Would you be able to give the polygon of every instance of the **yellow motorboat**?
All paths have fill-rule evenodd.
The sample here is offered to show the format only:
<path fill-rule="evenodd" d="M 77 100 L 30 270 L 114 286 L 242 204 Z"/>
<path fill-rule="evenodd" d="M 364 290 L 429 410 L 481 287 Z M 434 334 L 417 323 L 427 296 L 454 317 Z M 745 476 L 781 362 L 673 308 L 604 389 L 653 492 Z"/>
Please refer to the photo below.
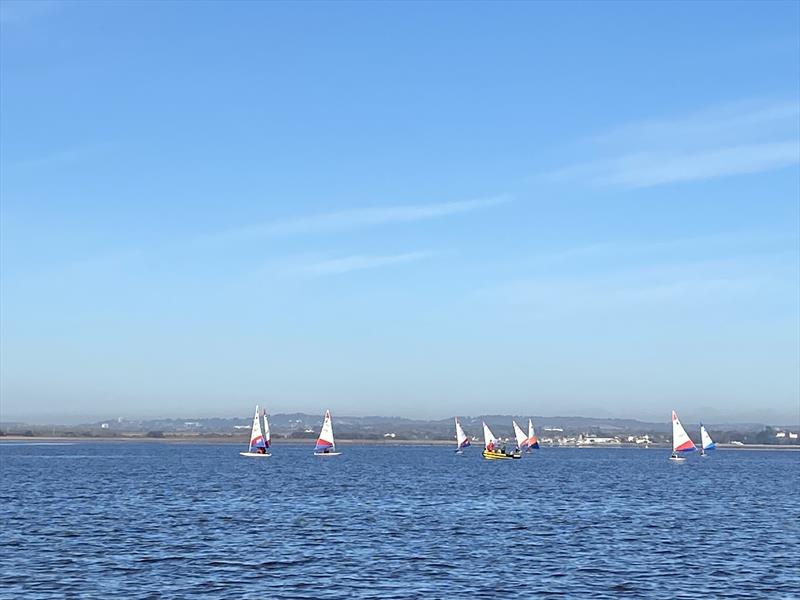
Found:
<path fill-rule="evenodd" d="M 491 451 L 485 449 L 482 454 L 485 459 L 492 460 L 515 459 L 521 459 L 521 453 L 517 452 L 509 453 L 498 450 Z"/>
<path fill-rule="evenodd" d="M 499 448 L 497 439 L 493 434 L 485 422 L 483 424 L 485 444 L 482 454 L 485 459 L 492 460 L 515 459 L 521 459 L 521 453 L 517 451 L 510 453 L 504 452 L 505 448 Z"/>

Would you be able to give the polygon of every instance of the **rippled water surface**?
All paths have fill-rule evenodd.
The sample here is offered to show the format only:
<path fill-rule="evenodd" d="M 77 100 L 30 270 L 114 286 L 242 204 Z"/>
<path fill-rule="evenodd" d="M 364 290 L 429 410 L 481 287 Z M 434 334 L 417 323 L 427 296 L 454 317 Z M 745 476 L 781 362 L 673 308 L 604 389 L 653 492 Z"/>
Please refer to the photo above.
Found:
<path fill-rule="evenodd" d="M 146 443 L 77 443 L 69 445 L 0 445 L 0 597 L 356 598 L 627 597 L 693 598 L 704 597 L 800 597 L 800 452 L 720 451 L 705 460 L 695 456 L 682 465 L 668 462 L 666 450 L 604 449 L 543 449 L 519 461 L 485 462 L 475 447 L 459 458 L 446 446 L 344 446 L 339 458 L 314 458 L 307 446 L 277 445 L 270 459 L 243 459 L 234 445 Z"/>

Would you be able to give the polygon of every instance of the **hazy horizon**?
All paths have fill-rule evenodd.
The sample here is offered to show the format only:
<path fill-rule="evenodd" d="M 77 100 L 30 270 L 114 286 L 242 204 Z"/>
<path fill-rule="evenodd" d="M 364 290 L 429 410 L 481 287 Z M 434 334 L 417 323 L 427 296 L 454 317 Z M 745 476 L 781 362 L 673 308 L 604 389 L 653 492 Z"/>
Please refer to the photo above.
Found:
<path fill-rule="evenodd" d="M 490 415 L 503 415 L 549 419 L 562 418 L 566 419 L 577 418 L 633 420 L 649 423 L 670 423 L 671 408 L 663 415 L 634 415 L 604 414 L 602 410 L 595 413 L 545 412 L 506 411 L 497 409 L 475 413 L 465 413 L 441 415 L 433 414 L 426 416 L 413 414 L 364 412 L 358 413 L 338 410 L 334 407 L 327 407 L 317 410 L 275 410 L 267 405 L 260 404 L 260 408 L 266 408 L 270 414 L 292 414 L 299 413 L 309 415 L 320 414 L 320 419 L 326 410 L 331 409 L 335 418 L 391 417 L 418 420 L 438 420 L 449 419 L 454 417 L 467 418 Z M 130 420 L 186 419 L 221 419 L 240 418 L 248 422 L 252 417 L 252 405 L 249 413 L 243 409 L 238 412 L 225 413 L 220 411 L 203 413 L 189 412 L 184 414 L 155 412 L 122 414 L 109 413 L 85 414 L 66 413 L 54 414 L 26 414 L 10 415 L 0 414 L 0 422 L 19 422 L 34 425 L 60 425 L 67 426 L 115 420 L 119 418 Z M 795 415 L 782 415 L 775 413 L 754 411 L 750 413 L 728 414 L 711 410 L 705 411 L 686 407 L 676 409 L 682 421 L 689 423 L 704 422 L 708 424 L 717 423 L 734 425 L 739 424 L 757 424 L 791 426 L 800 426 L 800 419 Z"/>
<path fill-rule="evenodd" d="M 593 414 L 662 422 L 675 407 L 683 419 L 797 423 L 800 411 L 800 3 L 336 3 L 1 2 L 0 13 L 0 417 L 78 416 L 247 414 L 259 402 L 278 412 L 418 415 L 422 418 L 493 412 Z"/>

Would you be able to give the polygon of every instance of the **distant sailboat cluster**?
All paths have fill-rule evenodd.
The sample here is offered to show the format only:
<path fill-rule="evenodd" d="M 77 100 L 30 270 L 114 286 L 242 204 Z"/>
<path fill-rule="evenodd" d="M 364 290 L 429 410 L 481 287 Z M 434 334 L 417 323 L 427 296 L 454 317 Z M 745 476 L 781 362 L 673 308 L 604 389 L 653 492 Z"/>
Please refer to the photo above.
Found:
<path fill-rule="evenodd" d="M 673 450 L 669 460 L 678 461 L 685 461 L 688 453 L 698 449 L 687 433 L 681 423 L 677 415 L 676 411 L 672 410 L 672 428 Z M 705 456 L 716 447 L 710 436 L 701 422 L 700 428 L 701 432 L 701 442 L 700 455 Z"/>
<path fill-rule="evenodd" d="M 509 450 L 505 444 L 493 434 L 488 425 L 483 421 L 484 447 L 482 454 L 483 458 L 490 460 L 520 459 L 525 452 L 540 448 L 531 418 L 529 419 L 527 434 L 516 421 L 512 420 L 516 446 Z M 247 451 L 240 452 L 240 455 L 250 457 L 268 457 L 272 455 L 266 451 L 270 448 L 271 438 L 267 413 L 259 409 L 257 404 L 255 411 L 250 439 Z M 672 414 L 672 453 L 669 460 L 678 461 L 686 461 L 685 455 L 698 449 L 685 430 L 673 409 Z M 314 456 L 338 456 L 342 453 L 336 451 L 336 447 L 330 410 L 325 411 L 322 427 L 314 448 Z M 455 426 L 457 447 L 455 452 L 460 455 L 464 454 L 464 449 L 470 446 L 470 439 L 466 434 L 458 417 L 455 417 Z M 705 456 L 717 447 L 702 422 L 700 428 L 701 440 L 700 455 Z"/>
<path fill-rule="evenodd" d="M 484 444 L 483 457 L 488 460 L 520 459 L 523 451 L 528 451 L 539 448 L 538 440 L 534 431 L 532 420 L 529 419 L 527 435 L 516 422 L 512 420 L 516 441 L 516 448 L 510 451 L 493 434 L 487 424 L 483 421 Z M 463 454 L 463 449 L 471 444 L 461 425 L 458 416 L 455 421 L 457 446 L 456 453 Z"/>
<path fill-rule="evenodd" d="M 263 428 L 262 424 L 262 415 L 257 404 L 255 412 L 248 450 L 240 453 L 240 455 L 250 457 L 268 457 L 272 455 L 266 451 L 270 446 L 270 433 L 267 415 L 263 411 Z M 336 451 L 335 440 L 333 432 L 332 420 L 330 411 L 326 410 L 321 431 L 314 449 L 314 456 L 338 456 L 342 453 Z"/>

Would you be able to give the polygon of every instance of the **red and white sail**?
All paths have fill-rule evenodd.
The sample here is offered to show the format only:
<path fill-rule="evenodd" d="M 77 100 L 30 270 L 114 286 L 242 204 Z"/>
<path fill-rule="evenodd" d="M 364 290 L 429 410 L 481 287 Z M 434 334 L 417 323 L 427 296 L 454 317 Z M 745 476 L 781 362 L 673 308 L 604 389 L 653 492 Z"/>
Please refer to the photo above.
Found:
<path fill-rule="evenodd" d="M 518 448 L 522 449 L 527 446 L 527 441 L 528 437 L 518 424 L 513 419 L 512 421 L 513 427 Z"/>
<path fill-rule="evenodd" d="M 250 450 L 267 447 L 266 441 L 262 430 L 260 418 L 260 412 L 257 404 L 255 411 L 249 446 Z"/>
<path fill-rule="evenodd" d="M 675 411 L 673 409 L 672 414 L 673 452 L 687 452 L 696 450 L 696 446 L 686 432 L 679 420 Z"/>
<path fill-rule="evenodd" d="M 531 419 L 529 419 L 528 431 L 528 435 L 526 445 L 529 448 L 533 448 L 538 449 L 539 447 L 538 439 L 535 434 L 534 428 Z"/>
<path fill-rule="evenodd" d="M 321 452 L 329 449 L 332 450 L 335 448 L 335 444 L 330 411 L 326 410 L 321 432 L 318 439 L 315 447 L 315 451 Z"/>
<path fill-rule="evenodd" d="M 498 441 L 484 421 L 483 423 L 483 428 L 485 443 L 485 449 L 491 452 L 495 451 L 497 447 Z"/>
<path fill-rule="evenodd" d="M 457 447 L 459 450 L 470 445 L 470 440 L 466 435 L 459 421 L 458 417 L 455 417 L 455 422 L 457 443 Z"/>

